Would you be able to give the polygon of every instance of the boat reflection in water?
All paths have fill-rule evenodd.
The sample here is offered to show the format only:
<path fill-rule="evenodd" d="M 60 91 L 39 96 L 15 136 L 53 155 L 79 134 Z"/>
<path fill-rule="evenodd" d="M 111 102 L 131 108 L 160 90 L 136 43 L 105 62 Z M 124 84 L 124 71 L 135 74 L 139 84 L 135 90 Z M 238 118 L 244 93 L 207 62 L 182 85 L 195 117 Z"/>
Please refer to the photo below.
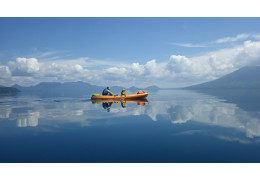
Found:
<path fill-rule="evenodd" d="M 107 112 L 110 112 L 110 109 L 113 103 L 121 103 L 121 107 L 124 108 L 126 108 L 126 104 L 129 103 L 135 103 L 139 106 L 144 106 L 148 104 L 148 100 L 146 98 L 144 99 L 112 99 L 108 100 L 110 99 L 104 100 L 92 100 L 92 104 L 98 104 L 102 103 L 103 108 L 107 110 Z"/>

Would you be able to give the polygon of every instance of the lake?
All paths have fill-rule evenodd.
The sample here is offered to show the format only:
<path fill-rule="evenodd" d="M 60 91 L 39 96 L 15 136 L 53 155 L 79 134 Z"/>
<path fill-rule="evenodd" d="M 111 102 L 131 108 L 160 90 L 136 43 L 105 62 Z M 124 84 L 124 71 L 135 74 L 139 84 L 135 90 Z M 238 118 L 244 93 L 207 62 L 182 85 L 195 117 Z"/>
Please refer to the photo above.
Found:
<path fill-rule="evenodd" d="M 118 102 L 91 102 L 90 96 L 80 97 L 43 97 L 19 94 L 14 96 L 0 96 L 0 162 L 34 162 L 44 163 L 61 162 L 75 163 L 79 162 L 124 163 L 138 162 L 153 163 L 208 162 L 212 163 L 219 162 L 260 162 L 260 104 L 258 90 L 254 93 L 224 92 L 219 93 L 199 92 L 184 90 L 161 90 L 150 93 L 146 101 Z"/>

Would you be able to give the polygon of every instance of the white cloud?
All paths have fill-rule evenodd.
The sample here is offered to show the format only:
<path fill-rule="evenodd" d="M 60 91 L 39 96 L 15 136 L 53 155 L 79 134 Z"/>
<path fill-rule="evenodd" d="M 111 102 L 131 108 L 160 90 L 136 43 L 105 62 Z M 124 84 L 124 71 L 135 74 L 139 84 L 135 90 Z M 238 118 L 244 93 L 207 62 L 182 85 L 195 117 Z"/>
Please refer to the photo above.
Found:
<path fill-rule="evenodd" d="M 229 37 L 221 38 L 215 41 L 215 43 L 221 43 L 234 42 L 240 40 L 244 40 L 251 36 L 250 34 L 239 34 L 235 37 Z"/>
<path fill-rule="evenodd" d="M 206 47 L 206 45 L 204 44 L 200 44 L 186 43 L 171 43 L 171 44 L 182 47 Z"/>
<path fill-rule="evenodd" d="M 1 74 L 0 79 L 10 78 L 9 77 L 11 76 L 11 72 L 8 66 L 0 66 L 0 76 Z"/>
<path fill-rule="evenodd" d="M 249 40 L 249 38 L 257 40 L 260 40 L 260 34 L 255 34 L 243 33 L 238 35 L 234 37 L 226 37 L 222 38 L 209 42 L 203 42 L 198 44 L 192 43 L 170 43 L 173 45 L 183 47 L 191 47 L 189 48 L 196 47 L 206 47 L 218 44 L 231 43 L 239 41 L 248 40 Z"/>
<path fill-rule="evenodd" d="M 44 57 L 53 55 L 59 53 L 55 51 L 50 51 L 48 52 L 44 52 L 39 55 L 40 57 Z"/>
<path fill-rule="evenodd" d="M 39 64 L 37 59 L 35 58 L 24 58 L 18 57 L 17 59 L 16 57 L 16 62 L 9 62 L 9 64 L 13 73 L 19 75 L 26 75 L 38 72 L 40 68 L 40 64 Z"/>
<path fill-rule="evenodd" d="M 132 63 L 129 69 L 131 70 L 129 71 L 133 74 L 141 75 L 144 74 L 145 68 L 144 66 L 139 64 L 140 63 Z"/>
<path fill-rule="evenodd" d="M 256 40 L 260 40 L 260 34 L 253 34 L 252 37 L 256 39 Z"/>
<path fill-rule="evenodd" d="M 191 72 L 193 71 L 192 63 L 190 59 L 184 56 L 178 55 L 172 55 L 170 58 L 170 59 L 167 64 L 166 68 L 172 72 L 176 73 L 176 74 L 180 73 Z"/>
<path fill-rule="evenodd" d="M 145 70 L 144 74 L 145 73 L 146 78 L 159 79 L 166 76 L 167 72 L 165 68 L 165 63 L 157 63 L 155 59 L 154 59 L 150 61 L 148 61 L 144 66 Z"/>

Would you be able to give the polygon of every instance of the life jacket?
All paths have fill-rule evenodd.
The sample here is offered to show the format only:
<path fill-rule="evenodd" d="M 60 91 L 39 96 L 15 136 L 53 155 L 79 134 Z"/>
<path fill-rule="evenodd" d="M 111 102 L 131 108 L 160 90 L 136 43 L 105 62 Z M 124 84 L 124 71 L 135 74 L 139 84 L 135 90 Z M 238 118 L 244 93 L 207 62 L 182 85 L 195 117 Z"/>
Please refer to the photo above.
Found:
<path fill-rule="evenodd" d="M 121 92 L 121 95 L 126 95 L 125 90 L 124 88 Z"/>

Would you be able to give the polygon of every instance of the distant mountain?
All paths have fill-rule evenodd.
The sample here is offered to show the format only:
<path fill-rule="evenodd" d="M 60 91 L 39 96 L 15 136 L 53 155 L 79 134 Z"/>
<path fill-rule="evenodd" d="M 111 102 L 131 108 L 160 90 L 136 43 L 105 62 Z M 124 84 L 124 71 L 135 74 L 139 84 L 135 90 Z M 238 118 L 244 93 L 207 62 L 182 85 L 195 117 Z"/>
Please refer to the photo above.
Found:
<path fill-rule="evenodd" d="M 64 83 L 52 82 L 43 82 L 33 86 L 27 87 L 23 87 L 19 85 L 14 85 L 13 88 L 15 88 L 19 89 L 22 93 L 41 96 L 46 97 L 60 96 L 65 97 L 90 97 L 90 95 L 94 93 L 98 93 L 101 94 L 104 88 L 106 88 L 107 87 L 101 86 L 91 85 L 91 84 L 84 82 L 68 82 Z M 126 88 L 118 86 L 114 86 L 110 87 L 111 91 L 115 94 L 120 94 L 121 90 L 124 89 L 128 90 L 131 92 L 135 92 L 135 93 L 139 90 L 154 91 L 160 89 L 160 88 L 156 86 L 152 86 L 145 88 L 138 88 L 136 87 Z"/>
<path fill-rule="evenodd" d="M 18 85 L 14 85 L 15 88 L 19 89 L 22 93 L 26 94 L 37 95 L 44 97 L 49 97 L 49 96 L 53 97 L 57 96 L 68 97 L 76 97 L 89 96 L 91 93 L 100 92 L 103 90 L 103 87 L 92 85 L 88 83 L 82 82 L 68 82 L 64 83 L 54 82 L 43 82 L 33 86 L 27 87 L 23 87 Z"/>
<path fill-rule="evenodd" d="M 158 86 L 152 85 L 154 86 L 150 86 L 146 88 L 145 89 L 145 90 L 152 91 L 156 91 L 160 89 Z"/>
<path fill-rule="evenodd" d="M 222 77 L 216 80 L 192 86 L 187 87 L 184 89 L 260 89 L 260 66 L 248 66 L 240 69 Z"/>
<path fill-rule="evenodd" d="M 20 92 L 19 91 L 17 88 L 12 87 L 8 87 L 0 86 L 0 94 L 12 94 Z"/>
<path fill-rule="evenodd" d="M 133 86 L 129 88 L 126 89 L 132 91 L 134 91 L 132 92 L 141 90 L 152 91 L 156 91 L 160 89 L 159 87 L 154 85 L 155 86 L 151 86 L 144 88 L 138 88 L 134 86 Z"/>

